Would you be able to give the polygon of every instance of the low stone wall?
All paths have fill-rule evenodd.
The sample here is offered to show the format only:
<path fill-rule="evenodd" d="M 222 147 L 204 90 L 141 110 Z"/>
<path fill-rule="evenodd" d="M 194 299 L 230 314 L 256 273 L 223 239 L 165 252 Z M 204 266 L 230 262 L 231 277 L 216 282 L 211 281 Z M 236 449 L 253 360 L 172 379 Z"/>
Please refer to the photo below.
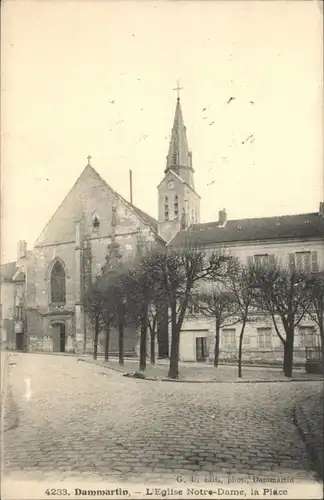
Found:
<path fill-rule="evenodd" d="M 255 350 L 243 350 L 242 355 L 242 359 L 243 363 L 248 364 L 264 364 L 278 366 L 282 366 L 284 354 L 283 349 L 261 350 Z M 238 350 L 232 351 L 221 350 L 220 352 L 219 361 L 224 363 L 229 362 L 238 362 Z M 305 366 L 305 349 L 295 349 L 294 352 L 294 359 L 293 357 L 294 366 Z M 209 361 L 213 361 L 213 357 L 211 356 Z"/>

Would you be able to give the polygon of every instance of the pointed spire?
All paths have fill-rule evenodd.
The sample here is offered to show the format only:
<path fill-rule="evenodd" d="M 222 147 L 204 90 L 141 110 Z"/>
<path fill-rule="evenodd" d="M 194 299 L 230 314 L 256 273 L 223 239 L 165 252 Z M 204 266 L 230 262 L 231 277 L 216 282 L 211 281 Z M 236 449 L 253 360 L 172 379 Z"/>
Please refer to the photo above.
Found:
<path fill-rule="evenodd" d="M 191 168 L 191 156 L 189 151 L 186 133 L 186 128 L 184 124 L 180 102 L 180 98 L 178 96 L 176 107 L 169 149 L 166 166 L 166 171 L 170 169 L 177 171 L 180 167 L 184 167 Z"/>

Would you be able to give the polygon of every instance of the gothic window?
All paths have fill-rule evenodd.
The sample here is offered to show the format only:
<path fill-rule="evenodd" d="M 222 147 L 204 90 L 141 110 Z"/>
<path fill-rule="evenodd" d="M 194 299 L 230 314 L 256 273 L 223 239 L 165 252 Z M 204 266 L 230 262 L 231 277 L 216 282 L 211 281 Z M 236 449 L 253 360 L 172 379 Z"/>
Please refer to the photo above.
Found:
<path fill-rule="evenodd" d="M 64 269 L 62 264 L 58 261 L 56 261 L 53 267 L 51 275 L 51 303 L 55 304 L 56 303 L 65 303 L 66 297 L 66 278 Z"/>
<path fill-rule="evenodd" d="M 168 198 L 166 195 L 165 199 L 164 212 L 164 218 L 165 220 L 169 220 L 169 209 Z"/>
<path fill-rule="evenodd" d="M 175 195 L 174 202 L 174 218 L 177 219 L 178 219 L 179 214 L 178 197 L 179 196 Z"/>

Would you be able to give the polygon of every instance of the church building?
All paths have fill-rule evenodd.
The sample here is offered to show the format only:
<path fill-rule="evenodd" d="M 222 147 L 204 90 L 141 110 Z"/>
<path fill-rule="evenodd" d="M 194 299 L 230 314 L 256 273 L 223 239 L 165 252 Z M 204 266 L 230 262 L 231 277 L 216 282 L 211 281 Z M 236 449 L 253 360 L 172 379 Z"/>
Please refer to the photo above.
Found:
<path fill-rule="evenodd" d="M 324 267 L 324 211 L 322 202 L 318 212 L 286 216 L 235 220 L 228 220 L 226 209 L 220 210 L 217 222 L 200 223 L 200 197 L 195 188 L 192 153 L 189 149 L 179 96 L 178 94 L 169 148 L 163 178 L 158 186 L 158 220 L 151 217 L 116 192 L 91 166 L 89 156 L 87 165 L 38 238 L 32 250 L 28 252 L 26 242 L 19 242 L 17 261 L 1 265 L 1 341 L 5 348 L 80 353 L 93 350 L 93 332 L 84 312 L 83 297 L 86 285 L 100 273 L 105 263 L 110 244 L 117 245 L 123 262 L 127 264 L 146 248 L 180 247 L 189 240 L 206 251 L 220 249 L 243 259 L 266 260 L 272 255 L 291 260 L 315 272 Z M 184 361 L 204 361 L 212 358 L 215 334 L 213 321 L 191 315 L 189 310 L 180 337 L 180 359 Z M 253 359 L 282 358 L 282 349 L 268 319 L 259 316 L 249 322 L 245 339 L 244 351 Z M 223 329 L 221 336 L 221 354 L 226 360 L 236 356 L 240 324 Z M 300 349 L 316 338 L 316 326 L 306 319 L 300 326 L 296 341 Z M 136 356 L 138 340 L 135 330 L 129 327 L 125 333 L 125 355 Z M 111 352 L 118 353 L 118 335 L 115 330 L 111 335 Z M 166 321 L 158 333 L 158 338 L 168 338 L 168 326 Z M 168 344 L 157 353 L 162 357 L 168 355 Z"/>

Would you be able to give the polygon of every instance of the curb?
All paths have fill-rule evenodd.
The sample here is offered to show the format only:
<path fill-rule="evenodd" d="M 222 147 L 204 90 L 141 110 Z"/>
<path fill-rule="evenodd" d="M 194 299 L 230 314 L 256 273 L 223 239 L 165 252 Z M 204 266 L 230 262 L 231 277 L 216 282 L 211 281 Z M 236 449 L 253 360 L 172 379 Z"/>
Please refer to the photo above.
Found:
<path fill-rule="evenodd" d="M 30 354 L 40 354 L 60 356 L 64 356 L 79 357 L 84 355 L 84 353 L 66 352 L 44 351 L 20 351 L 13 349 L 8 349 L 0 348 L 1 352 L 13 353 Z M 247 368 L 260 368 L 272 370 L 276 370 L 281 368 L 281 364 L 246 363 L 244 366 Z M 219 363 L 219 366 L 232 367 L 237 366 L 237 362 L 231 362 L 233 361 L 226 362 L 221 360 Z M 293 366 L 294 371 L 304 371 L 304 363 L 298 363 Z M 125 360 L 134 362 L 139 360 L 134 356 L 125 356 Z M 169 363 L 167 362 L 161 362 L 163 358 L 156 360 L 156 365 L 164 365 Z M 118 354 L 114 355 L 110 355 L 110 358 L 118 359 Z M 101 359 L 105 356 L 102 353 L 98 354 L 98 359 L 102 358 Z M 184 362 L 192 365 L 196 365 L 196 362 Z M 210 362 L 206 364 L 212 367 L 214 363 Z M 89 357 L 93 353 L 89 352 Z"/>
<path fill-rule="evenodd" d="M 312 431 L 310 423 L 305 415 L 302 407 L 296 406 L 292 411 L 292 419 L 295 426 L 301 438 L 305 445 L 307 454 L 308 454 L 311 464 L 312 469 L 321 480 L 323 480 L 324 476 L 323 450 L 318 441 L 318 436 Z"/>
<path fill-rule="evenodd" d="M 78 358 L 77 361 L 86 362 L 84 363 L 93 364 L 119 373 L 126 378 L 149 381 L 160 382 L 183 383 L 199 384 L 203 383 L 207 384 L 214 383 L 238 384 L 247 383 L 255 384 L 262 383 L 282 383 L 305 382 L 319 382 L 324 380 L 324 378 L 318 378 L 296 379 L 293 378 L 289 379 L 258 380 L 245 379 L 231 380 L 197 380 L 187 379 L 183 380 L 164 378 L 166 377 L 161 378 L 146 376 L 144 373 L 144 378 L 127 376 L 127 372 L 123 372 L 123 370 L 107 365 L 101 363 L 91 359 Z"/>

